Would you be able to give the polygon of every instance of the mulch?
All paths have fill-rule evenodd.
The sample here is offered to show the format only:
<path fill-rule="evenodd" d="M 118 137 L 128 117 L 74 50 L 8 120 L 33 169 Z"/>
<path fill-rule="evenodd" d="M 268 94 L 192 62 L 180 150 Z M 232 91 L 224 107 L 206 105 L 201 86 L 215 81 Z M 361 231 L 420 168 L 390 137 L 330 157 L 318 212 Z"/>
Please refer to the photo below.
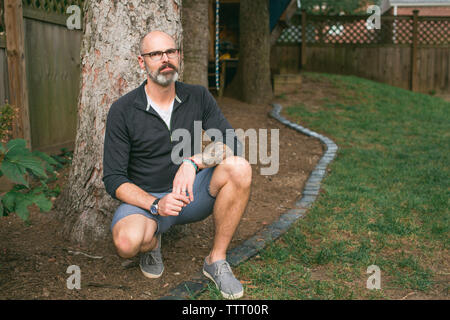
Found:
<path fill-rule="evenodd" d="M 88 249 L 76 246 L 59 236 L 61 225 L 55 217 L 55 212 L 43 213 L 31 207 L 30 224 L 26 225 L 14 214 L 0 219 L 0 299 L 157 299 L 168 294 L 170 290 L 200 271 L 202 267 L 204 258 L 209 252 L 212 242 L 214 231 L 212 216 L 203 221 L 184 227 L 179 227 L 163 236 L 162 251 L 165 267 L 164 275 L 158 279 L 149 279 L 144 277 L 139 269 L 137 257 L 126 261 L 118 256 L 111 241 Z M 250 105 L 225 97 L 218 101 L 225 116 L 235 129 L 269 129 L 279 129 L 279 171 L 274 175 L 262 176 L 259 169 L 270 166 L 259 162 L 252 165 L 253 175 L 250 199 L 242 220 L 233 238 L 230 249 L 237 246 L 260 230 L 278 219 L 281 214 L 294 207 L 295 202 L 301 197 L 301 191 L 306 180 L 323 153 L 323 147 L 318 140 L 308 137 L 286 127 L 267 115 L 273 108 L 269 105 Z M 68 290 L 67 280 L 71 274 L 65 273 L 70 265 L 79 265 L 81 272 L 81 289 Z M 69 167 L 60 172 L 60 177 L 57 182 L 62 189 L 67 181 Z M 234 273 L 242 281 L 247 280 L 245 274 Z M 270 142 L 268 148 L 270 153 Z"/>

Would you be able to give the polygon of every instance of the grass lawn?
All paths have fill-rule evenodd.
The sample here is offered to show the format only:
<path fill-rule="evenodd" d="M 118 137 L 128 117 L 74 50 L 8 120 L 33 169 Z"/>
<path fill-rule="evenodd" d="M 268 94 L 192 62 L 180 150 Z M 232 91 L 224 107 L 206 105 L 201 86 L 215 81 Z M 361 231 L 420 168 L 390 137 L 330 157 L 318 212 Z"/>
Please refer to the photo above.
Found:
<path fill-rule="evenodd" d="M 305 217 L 296 223 L 278 240 L 271 244 L 256 257 L 235 268 L 235 273 L 245 285 L 245 299 L 448 299 L 450 274 L 449 253 L 450 135 L 450 103 L 438 98 L 401 89 L 355 77 L 308 73 L 304 73 L 305 80 L 333 88 L 334 96 L 320 98 L 313 106 L 307 102 L 284 106 L 283 115 L 289 119 L 333 139 L 340 149 L 330 166 L 331 170 L 323 181 L 321 194 Z M 381 290 L 367 290 L 366 283 L 368 278 L 367 269 L 370 265 L 377 265 L 381 271 Z M 199 299 L 217 299 L 222 298 L 213 284 Z"/>

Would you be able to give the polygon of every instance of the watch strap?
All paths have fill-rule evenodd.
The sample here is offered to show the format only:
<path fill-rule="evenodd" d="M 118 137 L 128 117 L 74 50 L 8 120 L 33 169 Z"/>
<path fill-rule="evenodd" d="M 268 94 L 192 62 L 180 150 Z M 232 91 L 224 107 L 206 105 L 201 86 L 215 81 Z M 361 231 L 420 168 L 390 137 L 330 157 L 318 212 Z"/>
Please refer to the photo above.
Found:
<path fill-rule="evenodd" d="M 157 206 L 160 200 L 160 198 L 155 199 L 154 201 L 150 207 L 150 213 L 151 213 L 153 214 L 151 209 L 152 209 L 153 206 Z M 159 212 L 155 213 L 158 214 L 158 213 Z"/>

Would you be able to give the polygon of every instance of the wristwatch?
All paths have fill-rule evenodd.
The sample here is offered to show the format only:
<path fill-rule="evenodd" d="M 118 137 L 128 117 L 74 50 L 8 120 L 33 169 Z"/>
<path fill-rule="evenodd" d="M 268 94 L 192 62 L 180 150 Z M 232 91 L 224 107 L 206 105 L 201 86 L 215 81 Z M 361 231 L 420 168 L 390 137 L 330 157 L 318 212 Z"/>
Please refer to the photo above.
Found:
<path fill-rule="evenodd" d="M 158 216 L 158 212 L 159 206 L 158 208 L 158 203 L 160 199 L 161 198 L 157 198 L 152 204 L 150 207 L 150 212 L 151 214 L 156 216 L 157 214 Z"/>

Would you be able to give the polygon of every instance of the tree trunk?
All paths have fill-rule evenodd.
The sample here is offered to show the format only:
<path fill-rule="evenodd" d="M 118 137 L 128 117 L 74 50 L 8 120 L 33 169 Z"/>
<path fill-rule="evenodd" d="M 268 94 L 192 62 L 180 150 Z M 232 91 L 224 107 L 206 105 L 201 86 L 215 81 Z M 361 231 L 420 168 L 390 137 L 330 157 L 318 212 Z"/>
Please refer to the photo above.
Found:
<path fill-rule="evenodd" d="M 181 0 L 162 0 L 158 1 L 140 0 L 121 0 L 111 1 L 85 1 L 85 24 L 81 50 L 82 71 L 78 104 L 78 121 L 74 155 L 68 183 L 56 203 L 59 218 L 65 222 L 62 233 L 73 241 L 82 244 L 91 244 L 108 238 L 112 216 L 119 202 L 113 199 L 106 193 L 102 179 L 103 173 L 103 148 L 106 117 L 111 105 L 116 99 L 140 85 L 146 78 L 140 71 L 137 58 L 140 39 L 148 32 L 155 29 L 164 31 L 173 36 L 178 46 L 182 46 Z"/>
<path fill-rule="evenodd" d="M 208 16 L 209 12 L 208 8 L 209 0 L 183 0 L 182 11 L 182 19 L 183 31 L 186 36 L 183 43 L 184 55 L 184 71 L 183 82 L 202 85 L 208 88 L 208 61 L 209 39 L 209 21 Z"/>
<path fill-rule="evenodd" d="M 260 104 L 268 103 L 272 97 L 272 89 L 270 77 L 270 41 L 269 18 L 268 0 L 241 0 L 240 5 L 240 46 L 238 70 L 235 79 L 230 86 L 230 91 L 237 95 L 242 100 L 247 103 Z"/>

